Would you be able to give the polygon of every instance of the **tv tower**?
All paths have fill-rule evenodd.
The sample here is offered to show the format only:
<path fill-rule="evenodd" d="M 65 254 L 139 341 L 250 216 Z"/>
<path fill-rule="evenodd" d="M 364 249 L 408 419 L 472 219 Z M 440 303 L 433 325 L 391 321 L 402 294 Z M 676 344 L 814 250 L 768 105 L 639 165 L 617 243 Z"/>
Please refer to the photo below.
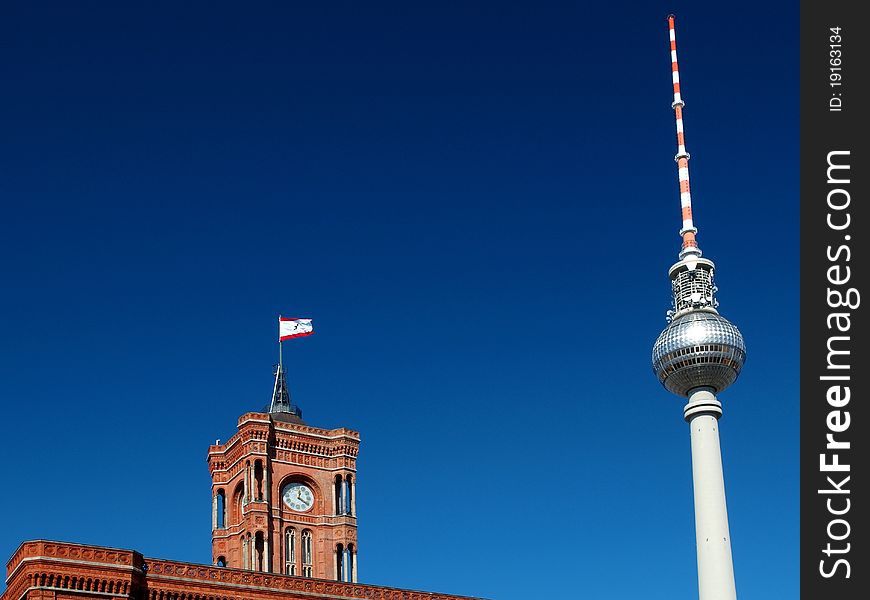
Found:
<path fill-rule="evenodd" d="M 678 262 L 669 269 L 674 305 L 667 313 L 668 324 L 655 342 L 652 352 L 652 367 L 659 380 L 668 391 L 688 399 L 683 416 L 690 426 L 699 593 L 700 600 L 736 600 L 736 595 L 717 419 L 722 416 L 722 406 L 716 396 L 737 379 L 746 358 L 744 339 L 738 329 L 718 313 L 713 281 L 714 263 L 703 257 L 695 237 L 697 232 L 693 221 L 688 168 L 689 154 L 686 150 L 682 114 L 684 103 L 681 97 L 673 15 L 668 16 L 674 99 L 672 106 L 675 112 L 678 149 L 675 158 L 678 168 L 682 214 L 682 246 Z"/>

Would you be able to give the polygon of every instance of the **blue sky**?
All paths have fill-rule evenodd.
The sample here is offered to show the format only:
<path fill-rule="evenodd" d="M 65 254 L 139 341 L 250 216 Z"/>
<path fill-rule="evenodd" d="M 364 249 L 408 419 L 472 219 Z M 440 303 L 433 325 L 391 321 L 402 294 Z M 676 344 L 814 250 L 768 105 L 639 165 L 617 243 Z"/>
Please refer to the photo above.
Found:
<path fill-rule="evenodd" d="M 740 327 L 749 346 L 746 368 L 735 386 L 723 393 L 722 446 L 738 593 L 743 600 L 798 596 L 798 93 L 797 4 L 761 3 L 748 14 L 703 3 L 386 3 L 151 3 L 147 6 L 42 2 L 4 4 L 0 12 L 2 103 L 0 255 L 3 261 L 0 455 L 4 463 L 0 556 L 9 557 L 21 541 L 40 537 L 136 549 L 149 556 L 196 562 L 210 561 L 210 482 L 205 460 L 208 443 L 231 436 L 238 416 L 269 401 L 277 314 L 314 317 L 316 335 L 284 343 L 291 392 L 312 426 L 354 428 L 362 433 L 358 486 L 360 580 L 366 582 L 508 600 L 546 597 L 671 599 L 697 597 L 689 439 L 680 399 L 665 392 L 650 371 L 650 348 L 664 324 L 670 296 L 667 269 L 677 259 L 680 219 L 666 14 L 675 13 L 699 246 L 716 262 L 721 313 Z"/>

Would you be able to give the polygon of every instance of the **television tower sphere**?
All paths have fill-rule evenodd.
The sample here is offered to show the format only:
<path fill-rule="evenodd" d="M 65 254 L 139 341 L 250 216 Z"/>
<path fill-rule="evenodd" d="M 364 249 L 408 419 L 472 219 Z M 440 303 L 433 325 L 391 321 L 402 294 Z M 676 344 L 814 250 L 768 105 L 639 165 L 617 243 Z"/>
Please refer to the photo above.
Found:
<path fill-rule="evenodd" d="M 738 328 L 714 310 L 704 308 L 688 311 L 674 319 L 661 333 L 654 344 L 652 354 L 653 368 L 659 380 L 668 391 L 687 398 L 692 389 L 703 387 L 713 388 L 717 392 L 724 390 L 736 380 L 745 362 L 746 350 L 743 337 Z"/>

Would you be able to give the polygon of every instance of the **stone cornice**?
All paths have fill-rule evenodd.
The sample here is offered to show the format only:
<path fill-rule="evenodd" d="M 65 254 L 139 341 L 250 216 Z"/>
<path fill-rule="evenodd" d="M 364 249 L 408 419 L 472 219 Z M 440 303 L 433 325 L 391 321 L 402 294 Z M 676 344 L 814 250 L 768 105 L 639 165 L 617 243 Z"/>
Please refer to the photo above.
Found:
<path fill-rule="evenodd" d="M 209 446 L 207 458 L 211 471 L 230 471 L 241 457 L 256 454 L 270 454 L 278 458 L 280 453 L 294 452 L 308 454 L 329 459 L 334 459 L 345 456 L 353 460 L 357 454 L 360 442 L 359 433 L 351 429 L 341 428 L 328 430 L 299 424 L 271 421 L 266 413 L 248 413 L 240 417 L 238 431 L 226 443 Z"/>
<path fill-rule="evenodd" d="M 19 565 L 29 559 L 39 558 L 49 560 L 55 559 L 83 564 L 92 564 L 102 566 L 115 566 L 121 568 L 137 568 L 141 566 L 141 554 L 130 550 L 46 540 L 29 540 L 21 543 L 7 563 L 7 583 Z"/>
<path fill-rule="evenodd" d="M 208 566 L 146 558 L 148 580 L 158 580 L 189 585 L 202 585 L 215 589 L 215 593 L 233 594 L 233 590 L 245 590 L 259 592 L 266 598 L 272 599 L 272 594 L 284 594 L 294 592 L 314 597 L 342 599 L 423 600 L 468 600 L 468 597 L 410 590 L 363 584 L 323 580 Z"/>

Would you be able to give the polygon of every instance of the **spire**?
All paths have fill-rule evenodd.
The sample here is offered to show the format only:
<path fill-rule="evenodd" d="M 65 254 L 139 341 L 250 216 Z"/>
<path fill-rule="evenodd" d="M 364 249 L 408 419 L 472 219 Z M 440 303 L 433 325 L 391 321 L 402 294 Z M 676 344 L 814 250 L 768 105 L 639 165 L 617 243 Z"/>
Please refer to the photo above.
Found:
<path fill-rule="evenodd" d="M 284 413 L 297 417 L 301 420 L 302 412 L 300 408 L 292 403 L 286 381 L 286 375 L 280 362 L 275 367 L 274 373 L 275 377 L 272 397 L 268 412 L 271 414 Z"/>
<path fill-rule="evenodd" d="M 680 231 L 683 240 L 679 258 L 683 259 L 688 256 L 701 257 L 701 252 L 695 238 L 697 231 L 693 224 L 688 164 L 690 156 L 686 150 L 682 112 L 684 104 L 681 96 L 678 64 L 677 59 L 674 22 L 676 18 L 671 13 L 668 17 L 674 99 L 672 106 L 675 112 L 677 137 L 677 152 L 675 157 L 678 167 L 682 213 L 682 227 Z"/>

